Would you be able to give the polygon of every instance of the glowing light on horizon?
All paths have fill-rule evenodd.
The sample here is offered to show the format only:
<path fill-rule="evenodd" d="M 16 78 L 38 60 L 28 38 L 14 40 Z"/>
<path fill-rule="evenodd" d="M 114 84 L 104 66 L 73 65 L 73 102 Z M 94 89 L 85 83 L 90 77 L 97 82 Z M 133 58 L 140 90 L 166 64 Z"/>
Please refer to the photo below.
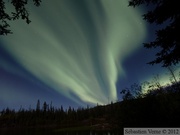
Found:
<path fill-rule="evenodd" d="M 180 70 L 179 66 L 180 65 L 176 66 L 176 68 L 171 67 L 171 69 L 174 75 L 174 78 L 173 76 L 171 72 L 170 72 L 168 68 L 161 69 L 161 73 L 160 71 L 159 74 L 154 75 L 150 76 L 147 78 L 141 81 L 143 82 L 141 83 L 146 82 L 147 82 L 150 84 L 148 86 L 147 83 L 144 84 L 146 84 L 145 86 L 142 91 L 143 93 L 147 93 L 148 91 L 149 90 L 153 90 L 151 89 L 155 90 L 160 88 L 158 87 L 166 87 L 172 85 L 174 82 L 175 84 L 175 78 L 177 82 L 178 81 L 180 80 L 179 76 L 180 78 Z M 149 86 L 150 85 L 154 86 L 149 88 Z"/>
<path fill-rule="evenodd" d="M 127 6 L 128 5 L 127 1 L 117 0 L 109 1 L 111 0 L 86 0 L 80 1 L 64 0 L 58 1 L 43 1 L 41 7 L 36 9 L 31 10 L 31 18 L 32 22 L 29 26 L 20 21 L 16 24 L 12 26 L 14 34 L 2 38 L 5 44 L 4 46 L 17 60 L 25 68 L 31 73 L 46 84 L 74 101 L 79 102 L 76 97 L 85 102 L 103 104 L 107 103 L 108 99 L 113 101 L 117 99 L 116 82 L 119 75 L 125 74 L 121 65 L 125 58 L 139 47 L 145 36 L 145 26 L 142 21 L 140 13 L 136 10 Z"/>

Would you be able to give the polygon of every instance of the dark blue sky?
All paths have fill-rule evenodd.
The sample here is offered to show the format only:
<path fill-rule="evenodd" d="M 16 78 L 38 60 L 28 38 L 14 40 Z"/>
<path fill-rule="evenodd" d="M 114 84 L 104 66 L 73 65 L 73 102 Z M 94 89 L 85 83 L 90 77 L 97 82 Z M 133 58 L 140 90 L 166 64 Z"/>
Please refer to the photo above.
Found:
<path fill-rule="evenodd" d="M 11 28 L 13 31 L 13 35 L 4 36 L 0 36 L 0 109 L 7 107 L 19 109 L 21 106 L 26 108 L 30 107 L 35 108 L 38 98 L 42 102 L 46 101 L 48 103 L 52 102 L 54 106 L 59 107 L 62 105 L 65 107 L 72 106 L 76 108 L 88 105 L 106 104 L 110 101 L 114 102 L 121 99 L 119 92 L 122 88 L 127 87 L 134 83 L 140 83 L 144 81 L 150 81 L 154 75 L 167 72 L 158 65 L 154 66 L 145 64 L 154 58 L 154 51 L 143 48 L 142 43 L 154 39 L 154 27 L 147 24 L 142 19 L 143 12 L 127 6 L 128 3 L 121 0 L 113 0 L 115 1 L 105 0 L 100 1 L 92 0 L 80 0 L 76 1 L 70 0 L 57 1 L 49 2 L 44 1 L 40 8 L 29 7 L 32 23 L 28 25 L 21 21 L 12 22 Z M 164 75 L 162 80 L 165 81 Z"/>

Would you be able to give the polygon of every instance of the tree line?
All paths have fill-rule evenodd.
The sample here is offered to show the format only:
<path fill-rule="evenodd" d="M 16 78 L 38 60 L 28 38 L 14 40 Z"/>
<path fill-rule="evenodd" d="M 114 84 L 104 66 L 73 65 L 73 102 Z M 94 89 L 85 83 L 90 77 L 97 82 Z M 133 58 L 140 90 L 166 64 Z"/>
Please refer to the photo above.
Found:
<path fill-rule="evenodd" d="M 68 109 L 64 109 L 62 105 L 60 108 L 53 107 L 52 102 L 48 105 L 45 101 L 42 105 L 42 108 L 40 105 L 40 100 L 37 101 L 36 109 L 32 109 L 30 108 L 26 110 L 26 109 L 21 108 L 17 111 L 8 108 L 4 109 L 0 112 L 0 128 L 27 128 L 34 127 L 39 128 L 37 127 L 62 128 L 72 127 L 87 126 L 91 126 L 96 124 L 100 122 L 101 123 L 105 123 L 106 121 L 104 114 L 106 111 L 108 114 L 112 113 L 112 110 L 105 109 L 103 106 L 96 105 L 98 106 L 91 108 L 87 106 L 87 108 L 81 108 L 75 109 L 72 107 L 70 105 Z"/>
<path fill-rule="evenodd" d="M 62 129 L 80 127 L 87 127 L 92 130 L 121 130 L 125 127 L 130 126 L 141 127 L 168 126 L 166 127 L 178 126 L 180 118 L 180 103 L 179 105 L 180 97 L 180 82 L 178 79 L 177 82 L 173 82 L 169 85 L 163 86 L 159 86 L 157 82 L 153 84 L 146 84 L 150 90 L 145 93 L 141 93 L 142 86 L 137 84 L 133 84 L 130 88 L 122 89 L 121 93 L 123 97 L 123 101 L 113 102 L 107 105 L 98 105 L 94 107 L 90 107 L 74 109 L 74 108 L 69 106 L 69 108 L 65 109 L 61 105 L 58 109 L 52 105 L 52 101 L 49 105 L 45 102 L 41 103 L 38 99 L 35 109 L 30 108 L 26 110 L 21 108 L 17 111 L 7 108 L 0 111 L 0 129 L 7 128 L 53 128 Z"/>

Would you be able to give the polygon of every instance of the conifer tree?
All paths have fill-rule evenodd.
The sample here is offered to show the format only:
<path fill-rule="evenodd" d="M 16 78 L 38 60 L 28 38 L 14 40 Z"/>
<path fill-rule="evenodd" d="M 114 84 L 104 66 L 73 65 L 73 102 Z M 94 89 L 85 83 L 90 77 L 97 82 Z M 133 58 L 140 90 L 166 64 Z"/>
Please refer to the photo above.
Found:
<path fill-rule="evenodd" d="M 149 48 L 156 48 L 160 49 L 160 51 L 156 53 L 156 59 L 148 63 L 151 64 L 162 64 L 163 67 L 167 67 L 172 65 L 176 65 L 179 63 L 180 59 L 180 18 L 179 1 L 177 0 L 130 0 L 129 5 L 135 7 L 140 5 L 144 5 L 149 6 L 149 11 L 143 15 L 144 20 L 145 20 L 150 23 L 154 23 L 158 26 L 162 26 L 163 25 L 165 27 L 156 30 L 156 39 L 153 41 L 149 43 L 144 43 L 144 47 Z"/>

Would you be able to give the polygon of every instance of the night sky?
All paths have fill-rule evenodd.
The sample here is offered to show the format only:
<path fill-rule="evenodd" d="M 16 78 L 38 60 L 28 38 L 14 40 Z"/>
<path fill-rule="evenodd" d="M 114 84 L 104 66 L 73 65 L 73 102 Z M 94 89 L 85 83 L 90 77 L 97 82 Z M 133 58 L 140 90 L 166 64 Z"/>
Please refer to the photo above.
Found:
<path fill-rule="evenodd" d="M 160 74 L 162 82 L 166 82 L 166 69 L 161 68 L 160 65 L 153 66 L 145 64 L 153 59 L 155 51 L 143 48 L 143 43 L 154 39 L 154 28 L 141 19 L 145 9 L 128 7 L 128 1 L 120 0 L 53 0 L 54 1 L 43 0 L 40 7 L 28 6 L 30 13 L 30 18 L 32 22 L 28 25 L 21 20 L 10 22 L 13 33 L 6 36 L 0 36 L 0 109 L 8 107 L 16 109 L 22 107 L 26 108 L 30 107 L 35 108 L 38 99 L 42 102 L 46 101 L 48 103 L 52 102 L 54 106 L 59 107 L 62 105 L 66 107 L 70 106 L 75 107 L 84 107 L 88 105 L 107 104 L 112 101 L 115 102 L 122 99 L 119 93 L 122 88 L 128 87 L 132 84 L 151 80 L 153 75 Z M 13 10 L 10 5 L 7 10 Z"/>

